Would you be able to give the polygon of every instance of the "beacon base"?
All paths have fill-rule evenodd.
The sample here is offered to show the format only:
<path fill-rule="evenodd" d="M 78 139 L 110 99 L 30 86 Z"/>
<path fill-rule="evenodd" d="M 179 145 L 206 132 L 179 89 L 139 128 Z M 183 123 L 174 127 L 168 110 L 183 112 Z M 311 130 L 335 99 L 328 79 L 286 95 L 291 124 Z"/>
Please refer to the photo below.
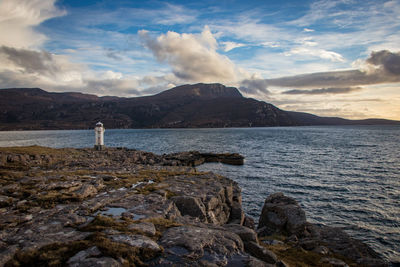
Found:
<path fill-rule="evenodd" d="M 103 145 L 94 145 L 94 149 L 99 151 L 104 150 L 105 146 Z"/>

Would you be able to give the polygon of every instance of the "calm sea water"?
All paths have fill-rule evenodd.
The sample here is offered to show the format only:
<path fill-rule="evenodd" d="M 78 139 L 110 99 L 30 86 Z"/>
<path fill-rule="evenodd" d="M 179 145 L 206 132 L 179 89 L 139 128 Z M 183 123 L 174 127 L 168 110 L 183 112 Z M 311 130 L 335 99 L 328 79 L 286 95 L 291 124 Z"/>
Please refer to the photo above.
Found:
<path fill-rule="evenodd" d="M 230 129 L 168 129 L 146 130 L 105 130 L 105 142 L 107 146 L 121 146 L 154 152 L 159 154 L 191 150 L 218 152 L 238 152 L 246 157 L 245 166 L 231 166 L 219 164 L 205 164 L 198 168 L 204 171 L 213 171 L 227 176 L 239 183 L 243 191 L 243 204 L 247 214 L 255 218 L 259 216 L 264 200 L 269 194 L 280 191 L 297 199 L 305 210 L 309 221 L 334 226 L 341 227 L 352 236 L 364 241 L 392 261 L 400 261 L 400 126 L 337 126 L 333 127 L 298 127 Z M 94 131 L 77 130 L 75 131 L 34 131 L 0 132 L 0 146 L 40 145 L 54 147 L 91 147 L 94 142 Z"/>

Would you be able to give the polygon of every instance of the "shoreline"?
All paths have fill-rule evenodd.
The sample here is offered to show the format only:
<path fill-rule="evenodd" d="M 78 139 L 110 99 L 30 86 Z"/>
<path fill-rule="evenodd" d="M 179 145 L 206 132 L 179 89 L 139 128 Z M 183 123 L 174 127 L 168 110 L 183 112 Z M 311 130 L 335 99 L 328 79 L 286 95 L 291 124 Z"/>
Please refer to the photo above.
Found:
<path fill-rule="evenodd" d="M 389 266 L 382 258 L 366 245 L 347 236 L 334 228 L 321 228 L 307 222 L 304 212 L 295 200 L 278 195 L 266 202 L 277 216 L 270 218 L 271 210 L 260 215 L 259 229 L 254 229 L 254 220 L 246 216 L 241 205 L 240 187 L 230 179 L 215 174 L 199 172 L 193 167 L 208 161 L 199 152 L 184 152 L 160 156 L 152 153 L 122 148 L 110 148 L 100 152 L 89 149 L 56 149 L 40 147 L 15 147 L 11 148 L 0 148 L 3 196 L 1 200 L 2 210 L 2 242 L 7 245 L 0 258 L 8 259 L 9 264 L 35 259 L 44 253 L 42 247 L 52 251 L 63 248 L 69 252 L 69 259 L 54 259 L 63 263 L 76 264 L 70 259 L 83 251 L 89 255 L 81 261 L 93 261 L 101 256 L 111 262 L 145 264 L 152 266 L 163 263 L 193 263 L 193 258 L 207 264 L 221 263 L 224 259 L 232 263 L 236 261 L 248 267 L 266 263 L 278 266 L 290 266 L 295 256 L 305 262 L 311 261 L 329 266 L 343 262 L 351 267 L 374 262 L 372 266 Z M 351 259 L 337 253 L 343 248 L 334 243 L 326 244 L 320 240 L 332 238 L 332 233 L 337 234 L 348 248 L 356 246 Z M 58 235 L 65 236 L 67 243 L 55 245 L 43 237 Z M 57 214 L 61 224 L 51 231 L 51 223 L 58 220 L 42 215 L 47 213 Z M 95 257 L 89 254 L 93 244 L 101 252 Z M 116 251 L 107 251 L 105 243 L 118 247 Z M 198 240 L 197 231 L 207 236 L 208 240 Z M 11 230 L 17 237 L 5 234 L 4 229 Z M 118 254 L 120 250 L 128 252 L 122 256 Z M 41 226 L 36 228 L 35 222 L 41 222 Z M 138 209 L 138 204 L 147 208 Z M 45 233 L 40 227 L 47 227 Z M 62 221 L 61 217 L 65 217 L 68 221 Z M 211 238 L 215 243 L 208 243 Z M 178 244 L 175 238 L 180 237 Z"/>
<path fill-rule="evenodd" d="M 257 126 L 251 127 L 247 126 L 239 127 L 192 127 L 176 128 L 170 127 L 154 128 L 148 127 L 150 128 L 107 128 L 107 130 L 192 130 L 199 129 L 197 130 L 217 129 L 221 130 L 222 129 L 261 129 L 266 128 L 264 129 L 275 128 L 298 128 L 321 127 L 367 127 L 371 126 L 388 127 L 393 127 L 400 126 L 400 121 L 399 123 L 389 124 L 348 124 L 326 125 L 323 124 L 319 125 L 296 125 L 284 126 L 286 125 L 280 126 Z M 93 128 L 82 128 L 81 129 L 71 128 L 54 129 L 50 128 L 44 129 L 46 128 L 40 129 L 20 129 L 6 130 L 0 129 L 0 133 L 3 132 L 19 132 L 42 131 L 89 131 L 87 130 L 93 131 Z"/>

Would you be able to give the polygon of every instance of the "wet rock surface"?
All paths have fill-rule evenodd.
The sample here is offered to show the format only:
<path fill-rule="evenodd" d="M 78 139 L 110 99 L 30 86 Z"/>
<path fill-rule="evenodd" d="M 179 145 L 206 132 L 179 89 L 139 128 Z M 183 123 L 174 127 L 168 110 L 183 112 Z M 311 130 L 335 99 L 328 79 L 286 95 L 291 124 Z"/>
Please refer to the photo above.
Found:
<path fill-rule="evenodd" d="M 385 261 L 373 250 L 368 246 L 360 241 L 352 238 L 341 229 L 327 226 L 311 224 L 306 221 L 305 213 L 295 199 L 286 196 L 282 193 L 276 193 L 269 196 L 265 201 L 259 221 L 257 232 L 260 238 L 264 244 L 282 258 L 286 258 L 290 261 L 311 261 L 317 266 L 389 266 L 389 263 Z M 273 240 L 279 238 L 282 240 Z"/>
<path fill-rule="evenodd" d="M 202 154 L 198 152 L 186 152 L 160 156 L 150 153 L 122 148 L 112 148 L 101 151 L 90 149 L 55 149 L 39 147 L 23 147 L 19 148 L 0 148 L 0 266 L 298 266 L 285 256 L 291 252 L 303 266 L 339 266 L 343 263 L 352 266 L 385 266 L 383 261 L 367 246 L 332 228 L 313 225 L 306 222 L 304 213 L 296 201 L 279 194 L 270 196 L 266 201 L 257 232 L 252 218 L 246 217 L 241 204 L 241 190 L 234 181 L 216 174 L 199 172 L 193 166 L 206 162 L 224 162 L 232 164 L 241 157 L 236 154 Z M 320 256 L 310 261 L 302 256 L 309 253 Z M 346 253 L 347 257 L 337 257 Z M 279 241 L 273 239 L 281 237 Z"/>

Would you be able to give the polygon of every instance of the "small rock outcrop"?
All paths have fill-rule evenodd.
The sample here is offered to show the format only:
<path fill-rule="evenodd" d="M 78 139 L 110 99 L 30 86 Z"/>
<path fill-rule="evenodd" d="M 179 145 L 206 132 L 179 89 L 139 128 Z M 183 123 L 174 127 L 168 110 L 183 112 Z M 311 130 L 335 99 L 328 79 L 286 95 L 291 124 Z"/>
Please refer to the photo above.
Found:
<path fill-rule="evenodd" d="M 276 252 L 279 256 L 288 258 L 295 261 L 300 261 L 305 260 L 298 257 L 300 255 L 305 256 L 308 260 L 312 259 L 316 265 L 327 266 L 389 266 L 388 262 L 384 260 L 373 250 L 367 245 L 357 240 L 352 238 L 341 229 L 327 226 L 315 225 L 307 222 L 305 213 L 296 200 L 281 193 L 276 193 L 267 197 L 262 210 L 257 231 L 260 239 L 264 240 L 267 247 Z M 278 236 L 283 241 L 272 240 Z M 297 255 L 297 258 L 292 258 L 293 255 Z M 292 255 L 288 255 L 289 251 Z"/>
<path fill-rule="evenodd" d="M 114 148 L 108 148 L 103 151 L 97 151 L 85 148 L 81 149 L 71 149 L 69 148 L 55 149 L 37 146 L 31 146 L 22 148 L 17 147 L 9 148 L 0 148 L 0 167 L 5 167 L 16 166 L 28 168 L 34 166 L 38 166 L 56 168 L 84 168 L 97 169 L 101 168 L 114 169 L 123 168 L 129 164 L 167 166 L 185 166 L 194 167 L 207 162 L 217 162 L 234 165 L 244 165 L 244 157 L 236 153 L 201 153 L 197 151 L 182 152 L 169 154 L 159 155 L 153 153 L 120 147 Z"/>
<path fill-rule="evenodd" d="M 306 218 L 305 213 L 295 199 L 286 196 L 281 193 L 276 193 L 271 195 L 265 200 L 261 215 L 259 221 L 258 228 L 259 232 L 263 235 L 271 235 L 275 233 L 285 234 L 289 235 L 301 233 L 305 230 L 306 223 Z"/>

